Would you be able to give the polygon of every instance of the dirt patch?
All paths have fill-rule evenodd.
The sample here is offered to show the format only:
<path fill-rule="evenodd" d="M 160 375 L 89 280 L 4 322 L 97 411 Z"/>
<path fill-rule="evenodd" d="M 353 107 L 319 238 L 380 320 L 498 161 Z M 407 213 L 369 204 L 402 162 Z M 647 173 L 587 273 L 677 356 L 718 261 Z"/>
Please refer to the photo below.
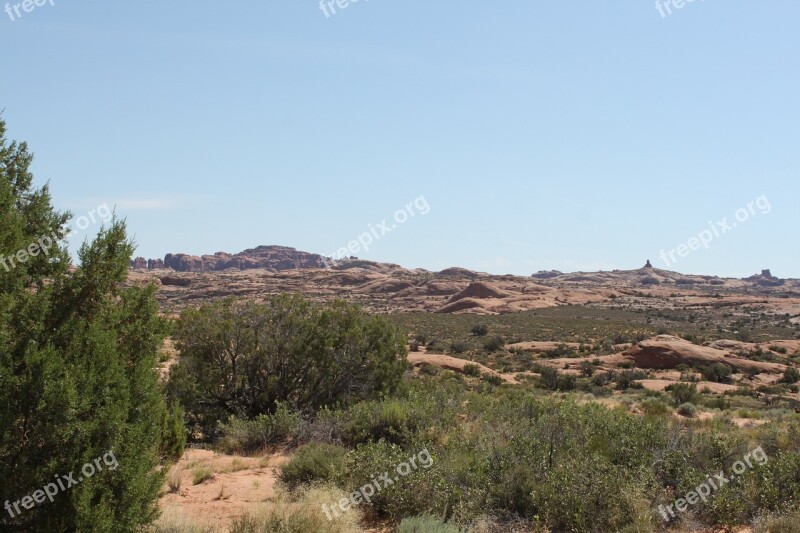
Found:
<path fill-rule="evenodd" d="M 190 449 L 170 471 L 159 502 L 164 521 L 184 521 L 199 525 L 217 528 L 226 528 L 234 518 L 258 510 L 263 503 L 275 496 L 275 486 L 279 467 L 288 460 L 288 456 L 281 454 L 251 458 L 218 454 L 207 450 Z M 205 468 L 212 472 L 211 477 L 198 485 L 193 484 L 194 472 Z M 175 492 L 170 491 L 169 480 L 176 476 L 180 478 L 180 488 Z"/>

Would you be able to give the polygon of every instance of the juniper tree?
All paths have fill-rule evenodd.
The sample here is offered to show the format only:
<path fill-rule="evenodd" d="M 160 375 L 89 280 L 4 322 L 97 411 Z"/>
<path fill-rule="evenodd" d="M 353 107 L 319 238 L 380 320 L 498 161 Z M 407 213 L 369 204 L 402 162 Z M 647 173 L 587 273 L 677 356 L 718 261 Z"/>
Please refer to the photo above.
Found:
<path fill-rule="evenodd" d="M 17 259 L 7 269 L 0 264 L 0 506 L 8 501 L 12 510 L 0 509 L 0 531 L 136 531 L 157 516 L 155 501 L 163 480 L 158 468 L 166 453 L 179 454 L 181 430 L 171 420 L 156 374 L 157 352 L 166 328 L 158 316 L 153 287 L 123 287 L 134 245 L 127 239 L 125 222 L 113 218 L 91 243 L 84 243 L 79 252 L 80 266 L 71 269 L 69 254 L 63 242 L 55 242 L 47 253 L 17 255 L 45 236 L 64 235 L 65 226 L 71 215 L 54 210 L 47 186 L 35 189 L 30 169 L 32 157 L 26 145 L 7 141 L 5 123 L 0 119 L 0 257 Z M 72 472 L 78 484 L 58 491 L 52 502 L 47 499 L 27 509 L 22 498 Z M 84 476 L 80 468 L 111 452 L 119 466 L 113 470 L 107 465 L 93 476 Z"/>

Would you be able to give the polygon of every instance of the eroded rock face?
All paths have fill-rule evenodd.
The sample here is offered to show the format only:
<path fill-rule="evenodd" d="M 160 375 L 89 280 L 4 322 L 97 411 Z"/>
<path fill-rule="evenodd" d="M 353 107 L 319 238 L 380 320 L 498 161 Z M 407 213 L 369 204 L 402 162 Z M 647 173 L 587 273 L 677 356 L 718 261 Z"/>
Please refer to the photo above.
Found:
<path fill-rule="evenodd" d="M 553 271 L 532 276 L 499 276 L 458 268 L 435 272 L 422 269 L 407 269 L 398 265 L 351 258 L 331 261 L 319 255 L 280 246 L 262 246 L 236 254 L 220 252 L 210 255 L 168 254 L 165 260 L 136 258 L 131 262 L 130 281 L 139 284 L 155 283 L 160 287 L 157 296 L 163 309 L 169 312 L 228 297 L 260 299 L 279 292 L 297 292 L 322 300 L 342 298 L 358 303 L 373 312 L 406 311 L 483 314 L 496 314 L 529 311 L 556 306 L 587 305 L 620 309 L 647 309 L 655 307 L 717 310 L 727 306 L 789 315 L 800 324 L 800 280 L 779 280 L 786 283 L 780 287 L 762 286 L 747 280 L 682 274 L 656 268 L 561 274 Z M 643 296 L 642 287 L 646 287 L 647 297 Z"/>
<path fill-rule="evenodd" d="M 231 269 L 238 270 L 264 269 L 279 270 L 286 270 L 310 268 L 325 268 L 324 258 L 320 255 L 299 251 L 293 248 L 278 246 L 260 246 L 233 255 L 223 252 L 218 252 L 213 255 L 196 256 L 185 254 L 167 254 L 163 261 L 163 267 L 172 269 L 179 272 L 207 272 L 227 270 Z"/>
<path fill-rule="evenodd" d="M 467 298 L 479 299 L 498 298 L 503 298 L 509 294 L 489 284 L 481 282 L 473 282 L 467 287 L 452 297 L 449 301 L 451 303 Z"/>
<path fill-rule="evenodd" d="M 738 369 L 756 369 L 766 372 L 782 372 L 786 367 L 782 364 L 752 361 L 735 356 L 726 351 L 705 346 L 699 346 L 681 338 L 669 335 L 660 335 L 641 342 L 624 352 L 625 357 L 634 361 L 637 367 L 653 369 L 673 369 L 682 364 L 692 367 L 700 365 L 709 365 L 715 363 L 721 363 Z"/>
<path fill-rule="evenodd" d="M 785 281 L 784 280 L 772 275 L 770 269 L 763 269 L 760 275 L 755 275 L 745 279 L 748 281 L 754 283 L 760 286 L 768 287 L 773 286 L 779 286 L 784 285 Z"/>
<path fill-rule="evenodd" d="M 541 279 L 549 279 L 558 277 L 563 276 L 563 272 L 556 270 L 550 270 L 548 271 L 539 271 L 536 273 L 531 275 L 532 278 Z"/>

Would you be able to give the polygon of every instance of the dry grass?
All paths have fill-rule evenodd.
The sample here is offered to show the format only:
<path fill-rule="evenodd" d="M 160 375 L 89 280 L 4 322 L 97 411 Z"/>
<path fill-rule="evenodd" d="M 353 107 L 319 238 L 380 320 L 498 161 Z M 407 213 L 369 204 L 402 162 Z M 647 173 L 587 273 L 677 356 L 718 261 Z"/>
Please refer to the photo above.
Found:
<path fill-rule="evenodd" d="M 196 485 L 200 484 L 209 479 L 213 478 L 213 471 L 209 467 L 203 466 L 196 468 L 193 472 L 193 484 Z"/>
<path fill-rule="evenodd" d="M 292 494 L 280 491 L 274 500 L 266 504 L 264 510 L 256 514 L 238 518 L 232 524 L 231 533 L 252 533 L 266 531 L 280 531 L 286 533 L 360 533 L 364 531 L 359 524 L 362 518 L 358 510 L 352 508 L 345 512 L 341 512 L 329 520 L 322 509 L 323 504 L 329 507 L 348 495 L 338 488 L 327 486 L 319 486 L 296 491 Z"/>
<path fill-rule="evenodd" d="M 158 524 L 152 526 L 145 530 L 148 533 L 222 533 L 221 529 L 212 527 L 199 525 L 183 515 L 177 514 L 166 514 L 158 520 Z"/>
<path fill-rule="evenodd" d="M 170 492 L 173 493 L 178 493 L 181 487 L 182 481 L 182 475 L 183 471 L 177 468 L 174 468 L 168 473 L 166 481 Z"/>

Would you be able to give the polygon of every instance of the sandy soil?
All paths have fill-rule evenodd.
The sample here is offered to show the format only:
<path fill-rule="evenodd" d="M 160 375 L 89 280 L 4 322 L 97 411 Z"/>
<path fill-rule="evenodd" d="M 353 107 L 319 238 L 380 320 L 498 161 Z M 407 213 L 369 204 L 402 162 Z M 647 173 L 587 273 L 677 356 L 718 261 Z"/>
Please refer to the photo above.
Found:
<path fill-rule="evenodd" d="M 212 451 L 197 449 L 189 449 L 180 460 L 170 471 L 169 477 L 176 474 L 180 476 L 181 484 L 177 492 L 171 492 L 167 483 L 164 487 L 164 494 L 158 502 L 163 514 L 162 520 L 184 519 L 193 523 L 206 526 L 226 527 L 234 517 L 256 511 L 263 503 L 274 496 L 278 468 L 289 459 L 285 454 L 278 454 L 251 458 L 218 454 Z M 208 468 L 214 472 L 211 478 L 197 485 L 193 485 L 193 472 L 200 468 Z"/>

